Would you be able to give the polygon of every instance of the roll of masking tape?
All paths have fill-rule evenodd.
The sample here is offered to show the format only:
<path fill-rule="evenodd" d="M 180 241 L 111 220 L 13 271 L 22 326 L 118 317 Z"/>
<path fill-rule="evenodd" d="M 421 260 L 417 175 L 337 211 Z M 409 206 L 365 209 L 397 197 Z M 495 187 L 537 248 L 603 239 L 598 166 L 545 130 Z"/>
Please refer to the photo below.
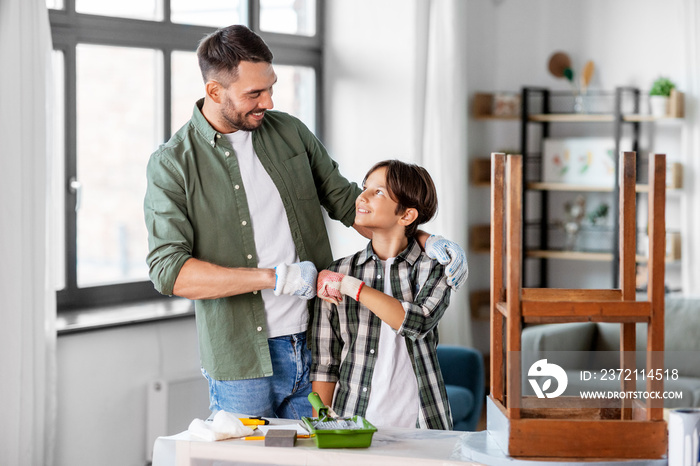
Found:
<path fill-rule="evenodd" d="M 669 421 L 668 425 L 669 437 L 668 466 L 697 466 L 700 461 L 700 453 L 699 449 L 700 437 L 700 408 L 680 408 L 671 410 L 669 414 Z"/>

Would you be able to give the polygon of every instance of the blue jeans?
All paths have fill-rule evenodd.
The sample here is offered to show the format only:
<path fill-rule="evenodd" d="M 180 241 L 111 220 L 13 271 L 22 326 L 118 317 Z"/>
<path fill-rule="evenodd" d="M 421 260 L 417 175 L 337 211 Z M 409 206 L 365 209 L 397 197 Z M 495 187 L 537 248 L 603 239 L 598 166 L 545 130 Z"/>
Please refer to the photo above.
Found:
<path fill-rule="evenodd" d="M 202 368 L 202 372 L 209 384 L 210 406 L 211 411 L 223 410 L 234 413 L 275 418 L 298 419 L 303 416 L 312 417 L 312 409 L 307 397 L 311 390 L 311 384 L 309 380 L 311 353 L 306 344 L 306 333 L 296 334 L 268 339 L 273 369 L 273 375 L 269 377 L 231 381 L 227 380 L 215 380 Z"/>

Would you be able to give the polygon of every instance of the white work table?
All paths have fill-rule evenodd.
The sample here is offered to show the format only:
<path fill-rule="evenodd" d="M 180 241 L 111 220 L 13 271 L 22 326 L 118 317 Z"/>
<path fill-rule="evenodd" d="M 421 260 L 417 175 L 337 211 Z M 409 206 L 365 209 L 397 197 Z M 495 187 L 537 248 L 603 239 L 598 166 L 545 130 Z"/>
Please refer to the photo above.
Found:
<path fill-rule="evenodd" d="M 476 464 L 462 455 L 462 438 L 466 432 L 395 428 L 379 428 L 372 438 L 372 445 L 368 448 L 318 449 L 313 438 L 298 438 L 295 447 L 265 447 L 263 440 L 252 440 L 232 439 L 214 442 L 203 441 L 185 432 L 172 436 L 158 438 L 154 444 L 153 466 L 200 466 L 218 464 L 275 465 L 308 465 L 339 466 L 347 464 L 358 465 L 406 466 L 411 464 L 420 465 L 463 465 Z"/>
<path fill-rule="evenodd" d="M 573 459 L 554 461 L 531 459 L 517 459 L 506 456 L 487 431 L 466 432 L 392 428 L 381 428 L 374 434 L 370 448 L 319 449 L 312 438 L 297 439 L 296 447 L 265 447 L 263 440 L 248 440 L 234 439 L 216 442 L 209 442 L 198 439 L 185 432 L 172 436 L 158 438 L 154 445 L 153 466 L 191 466 L 264 465 L 375 466 L 439 466 L 489 465 L 494 466 L 661 466 L 666 464 L 666 458 L 654 460 L 605 460 L 577 461 Z"/>

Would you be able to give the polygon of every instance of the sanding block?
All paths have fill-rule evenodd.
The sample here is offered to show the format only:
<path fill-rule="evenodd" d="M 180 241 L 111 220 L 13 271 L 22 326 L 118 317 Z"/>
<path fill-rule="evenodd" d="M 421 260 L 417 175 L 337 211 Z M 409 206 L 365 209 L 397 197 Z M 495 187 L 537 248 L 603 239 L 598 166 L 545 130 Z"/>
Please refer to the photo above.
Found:
<path fill-rule="evenodd" d="M 264 442 L 265 446 L 284 447 L 291 447 L 295 446 L 297 435 L 296 430 L 284 429 L 270 429 L 265 436 L 265 440 Z"/>

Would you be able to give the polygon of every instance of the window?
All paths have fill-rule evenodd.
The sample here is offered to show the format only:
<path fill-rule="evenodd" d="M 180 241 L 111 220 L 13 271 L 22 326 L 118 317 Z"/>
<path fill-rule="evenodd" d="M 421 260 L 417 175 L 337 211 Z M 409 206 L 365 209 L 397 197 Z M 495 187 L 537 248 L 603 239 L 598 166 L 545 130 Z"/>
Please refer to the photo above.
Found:
<path fill-rule="evenodd" d="M 170 18 L 173 23 L 196 25 L 221 27 L 233 24 L 246 24 L 246 20 L 248 13 L 248 2 L 244 0 L 170 0 L 171 13 Z"/>
<path fill-rule="evenodd" d="M 275 87 L 275 108 L 295 115 L 320 136 L 320 98 L 321 42 L 319 24 L 321 0 L 125 0 L 118 2 L 95 0 L 47 0 L 54 44 L 55 105 L 58 110 L 55 119 L 56 175 L 62 188 L 54 197 L 63 214 L 54 234 L 55 247 L 63 272 L 62 289 L 58 291 L 59 311 L 159 298 L 149 279 L 145 259 L 147 252 L 147 234 L 143 219 L 143 200 L 146 185 L 145 170 L 149 155 L 190 119 L 195 101 L 203 96 L 203 85 L 195 54 L 198 40 L 219 27 L 235 23 L 246 24 L 261 35 L 273 51 L 278 82 Z"/>
<path fill-rule="evenodd" d="M 314 0 L 260 0 L 260 27 L 262 31 L 313 36 L 316 31 L 316 18 L 315 11 L 316 5 Z"/>

